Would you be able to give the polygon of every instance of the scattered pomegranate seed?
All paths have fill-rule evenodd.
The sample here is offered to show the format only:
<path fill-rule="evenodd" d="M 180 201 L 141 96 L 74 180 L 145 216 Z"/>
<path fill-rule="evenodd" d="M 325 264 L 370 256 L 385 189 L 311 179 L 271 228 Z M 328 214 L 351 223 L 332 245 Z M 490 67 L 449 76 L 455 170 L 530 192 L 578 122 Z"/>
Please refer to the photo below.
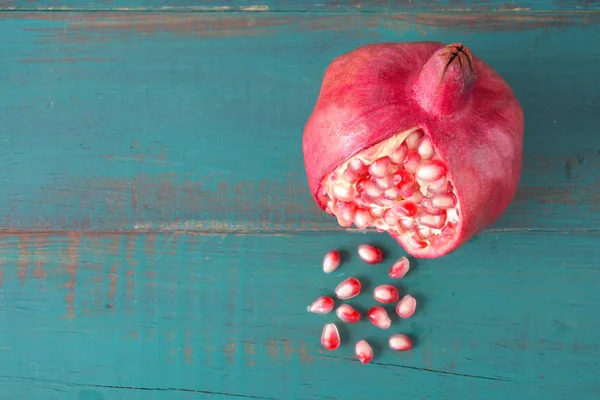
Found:
<path fill-rule="evenodd" d="M 326 273 L 330 273 L 337 269 L 340 264 L 340 255 L 339 251 L 335 250 L 333 250 L 326 253 L 323 260 L 323 271 Z"/>
<path fill-rule="evenodd" d="M 365 340 L 361 340 L 356 343 L 355 350 L 355 354 L 358 360 L 363 364 L 367 364 L 373 360 L 373 350 L 369 343 Z"/>
<path fill-rule="evenodd" d="M 363 244 L 358 246 L 358 255 L 365 263 L 373 265 L 378 263 L 382 261 L 382 251 L 376 247 L 369 245 Z"/>
<path fill-rule="evenodd" d="M 372 324 L 382 329 L 388 329 L 391 325 L 391 320 L 387 312 L 383 307 L 379 306 L 374 306 L 369 309 L 368 313 L 368 317 Z"/>
<path fill-rule="evenodd" d="M 307 307 L 307 311 L 317 314 L 327 314 L 332 311 L 334 305 L 334 301 L 332 297 L 326 296 L 321 296 L 315 299 L 311 305 Z"/>
<path fill-rule="evenodd" d="M 398 291 L 394 286 L 386 284 L 377 286 L 374 290 L 374 299 L 383 304 L 390 304 L 395 302 L 399 300 L 399 295 Z"/>
<path fill-rule="evenodd" d="M 347 304 L 341 304 L 336 310 L 336 314 L 341 321 L 352 324 L 356 323 L 360 321 L 361 317 L 360 313 L 351 306 Z"/>
<path fill-rule="evenodd" d="M 409 260 L 405 257 L 402 257 L 394 263 L 391 267 L 389 271 L 389 276 L 393 279 L 400 279 L 404 277 L 408 273 L 410 266 Z"/>
<path fill-rule="evenodd" d="M 412 342 L 410 338 L 406 335 L 402 334 L 395 334 L 390 337 L 388 342 L 389 346 L 392 350 L 401 351 L 410 350 L 412 347 Z"/>
<path fill-rule="evenodd" d="M 339 332 L 337 326 L 333 323 L 329 323 L 324 326 L 321 337 L 321 345 L 328 350 L 335 350 L 339 347 L 341 342 Z"/>
<path fill-rule="evenodd" d="M 407 318 L 411 317 L 414 313 L 416 309 L 416 299 L 410 295 L 406 295 L 399 301 L 396 307 L 396 312 L 400 318 Z"/>
<path fill-rule="evenodd" d="M 360 293 L 361 289 L 361 284 L 359 280 L 353 277 L 351 277 L 346 279 L 339 284 L 338 285 L 335 290 L 336 296 L 340 299 L 344 300 L 352 298 L 356 296 Z"/>

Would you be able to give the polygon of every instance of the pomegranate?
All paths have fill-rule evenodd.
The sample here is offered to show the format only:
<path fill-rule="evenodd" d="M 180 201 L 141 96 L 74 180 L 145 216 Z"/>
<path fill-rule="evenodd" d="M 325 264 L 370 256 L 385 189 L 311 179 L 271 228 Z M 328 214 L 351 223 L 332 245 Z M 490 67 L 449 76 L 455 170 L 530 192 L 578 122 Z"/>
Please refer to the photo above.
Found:
<path fill-rule="evenodd" d="M 326 212 L 335 216 L 342 227 L 374 228 L 390 233 L 411 256 L 423 258 L 441 257 L 455 250 L 479 232 L 499 219 L 512 200 L 521 174 L 524 121 L 522 109 L 508 84 L 490 67 L 460 43 L 415 42 L 411 43 L 387 43 L 366 45 L 336 58 L 327 69 L 315 107 L 306 124 L 303 135 L 304 162 L 310 191 L 318 206 Z"/>

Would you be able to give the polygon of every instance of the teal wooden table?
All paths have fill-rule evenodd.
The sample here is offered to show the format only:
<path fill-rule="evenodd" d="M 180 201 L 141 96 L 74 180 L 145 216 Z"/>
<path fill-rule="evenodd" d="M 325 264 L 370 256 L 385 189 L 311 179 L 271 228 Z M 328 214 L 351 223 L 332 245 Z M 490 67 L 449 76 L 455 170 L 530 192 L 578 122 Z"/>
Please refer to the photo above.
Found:
<path fill-rule="evenodd" d="M 600 136 L 600 1 L 544 0 L 506 2 L 499 0 L 442 0 L 427 2 L 265 0 L 261 1 L 0 0 L 0 184 L 0 399 L 80 400 L 149 399 L 357 399 L 596 399 L 600 397 Z M 304 308 L 318 295 L 329 293 L 341 278 L 356 273 L 372 285 L 386 275 L 387 265 L 405 253 L 387 235 L 340 228 L 331 217 L 319 211 L 310 197 L 304 175 L 301 147 L 302 130 L 316 98 L 325 68 L 334 57 L 360 45 L 375 42 L 417 40 L 462 41 L 500 73 L 513 88 L 525 111 L 524 168 L 516 199 L 501 220 L 454 253 L 441 259 L 420 260 L 402 285 L 421 299 L 418 314 L 396 326 L 418 339 L 414 351 L 396 354 L 385 351 L 386 333 L 365 323 L 343 330 L 344 344 L 337 352 L 324 352 L 319 344 L 320 328 L 334 317 L 309 315 Z M 353 257 L 333 277 L 320 272 L 321 256 L 329 249 L 341 247 L 353 254 L 358 243 L 377 243 L 387 251 L 383 267 L 366 267 Z M 365 367 L 353 357 L 353 342 L 366 337 L 376 345 L 376 360 Z M 357 304 L 369 306 L 368 295 Z"/>

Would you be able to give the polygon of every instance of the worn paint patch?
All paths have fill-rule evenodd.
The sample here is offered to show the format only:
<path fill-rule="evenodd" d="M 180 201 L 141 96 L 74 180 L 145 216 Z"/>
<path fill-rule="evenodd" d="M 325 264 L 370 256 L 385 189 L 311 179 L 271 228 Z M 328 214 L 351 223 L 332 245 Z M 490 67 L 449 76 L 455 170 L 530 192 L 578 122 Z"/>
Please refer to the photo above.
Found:
<path fill-rule="evenodd" d="M 134 13 L 102 12 L 69 14 L 60 12 L 44 14 L 36 13 L 21 13 L 0 18 L 19 18 L 35 20 L 62 21 L 67 27 L 43 28 L 43 33 L 46 40 L 53 31 L 55 40 L 84 42 L 108 35 L 128 34 L 145 35 L 155 35 L 164 32 L 217 38 L 222 37 L 260 35 L 272 35 L 283 30 L 296 32 L 335 31 L 351 31 L 380 28 L 398 31 L 414 30 L 416 26 L 443 27 L 457 29 L 463 32 L 476 31 L 516 31 L 598 23 L 600 18 L 599 14 L 574 12 L 554 13 L 529 12 L 516 8 L 501 12 L 487 12 L 456 9 L 450 12 L 420 12 L 381 14 L 318 14 L 287 13 L 243 14 L 235 15 L 227 13 L 220 15 L 209 13 Z"/>

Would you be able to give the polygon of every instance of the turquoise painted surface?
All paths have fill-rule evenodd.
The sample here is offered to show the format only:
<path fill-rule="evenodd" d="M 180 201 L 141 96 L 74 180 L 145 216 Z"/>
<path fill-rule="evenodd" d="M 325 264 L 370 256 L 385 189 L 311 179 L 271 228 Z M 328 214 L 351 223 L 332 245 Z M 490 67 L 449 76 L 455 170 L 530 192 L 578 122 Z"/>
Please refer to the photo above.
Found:
<path fill-rule="evenodd" d="M 463 13 L 399 14 L 315 12 L 243 13 L 213 12 L 0 12 L 0 86 L 0 184 L 0 227 L 0 399 L 303 399 L 383 399 L 562 399 L 599 397 L 599 323 L 593 318 L 599 306 L 600 147 L 597 67 L 600 57 L 598 13 Z M 342 229 L 315 208 L 306 190 L 300 145 L 302 127 L 316 99 L 322 75 L 331 58 L 364 43 L 393 40 L 462 40 L 508 79 L 522 103 L 526 113 L 525 163 L 517 198 L 500 222 L 445 259 L 417 261 L 415 271 L 403 283 L 403 290 L 417 295 L 421 308 L 414 318 L 397 324 L 398 330 L 415 335 L 418 345 L 412 353 L 394 354 L 380 351 L 375 363 L 362 367 L 351 355 L 352 342 L 365 336 L 382 348 L 387 335 L 364 322 L 343 333 L 346 343 L 337 353 L 323 353 L 318 342 L 322 324 L 332 318 L 306 314 L 305 307 L 316 296 L 329 293 L 341 278 L 356 273 L 372 285 L 383 281 L 389 263 L 404 253 L 387 236 Z M 334 276 L 324 276 L 318 267 L 323 252 L 339 245 L 351 252 L 365 240 L 384 246 L 388 258 L 381 267 L 364 267 L 354 257 Z M 370 304 L 368 291 L 355 302 L 363 308 Z"/>
<path fill-rule="evenodd" d="M 363 277 L 370 286 L 385 281 L 386 268 L 366 266 L 354 257 L 332 276 L 324 275 L 319 268 L 321 254 L 334 246 L 351 250 L 365 240 L 387 248 L 385 265 L 403 254 L 391 239 L 379 236 L 337 233 L 322 235 L 108 235 L 73 234 L 61 236 L 37 234 L 1 238 L 3 270 L 0 352 L 4 361 L 0 366 L 0 386 L 12 388 L 14 398 L 50 398 L 60 389 L 60 399 L 76 399 L 83 392 L 96 392 L 108 399 L 214 398 L 207 394 L 226 393 L 244 398 L 293 399 L 363 399 L 376 392 L 379 398 L 504 399 L 508 397 L 562 399 L 577 393 L 582 398 L 594 398 L 600 391 L 597 375 L 600 368 L 599 321 L 593 317 L 599 310 L 598 234 L 524 233 L 483 234 L 459 252 L 441 260 L 422 260 L 402 283 L 403 290 L 416 295 L 422 308 L 412 319 L 395 323 L 395 330 L 416 335 L 419 344 L 413 352 L 394 354 L 381 349 L 373 365 L 362 366 L 352 357 L 352 342 L 365 337 L 382 347 L 388 334 L 364 321 L 341 332 L 346 342 L 335 354 L 321 351 L 318 340 L 322 325 L 335 317 L 307 314 L 304 307 L 317 295 L 330 294 L 335 284 L 351 274 Z M 367 293 L 352 303 L 364 309 L 373 303 Z"/>
<path fill-rule="evenodd" d="M 555 11 L 559 10 L 582 11 L 600 10 L 600 4 L 599 0 L 577 0 L 573 1 L 559 0 L 533 0 L 513 2 L 500 0 L 466 0 L 396 1 L 392 0 L 362 1 L 350 1 L 328 0 L 315 1 L 293 0 L 200 0 L 114 0 L 110 1 L 102 0 L 0 0 L 0 8 L 22 10 L 60 9 L 93 10 L 176 10 L 199 11 L 335 11 L 368 12 L 372 11 L 385 12 L 410 11 L 481 11 L 508 12 L 534 10 L 539 11 Z"/>

